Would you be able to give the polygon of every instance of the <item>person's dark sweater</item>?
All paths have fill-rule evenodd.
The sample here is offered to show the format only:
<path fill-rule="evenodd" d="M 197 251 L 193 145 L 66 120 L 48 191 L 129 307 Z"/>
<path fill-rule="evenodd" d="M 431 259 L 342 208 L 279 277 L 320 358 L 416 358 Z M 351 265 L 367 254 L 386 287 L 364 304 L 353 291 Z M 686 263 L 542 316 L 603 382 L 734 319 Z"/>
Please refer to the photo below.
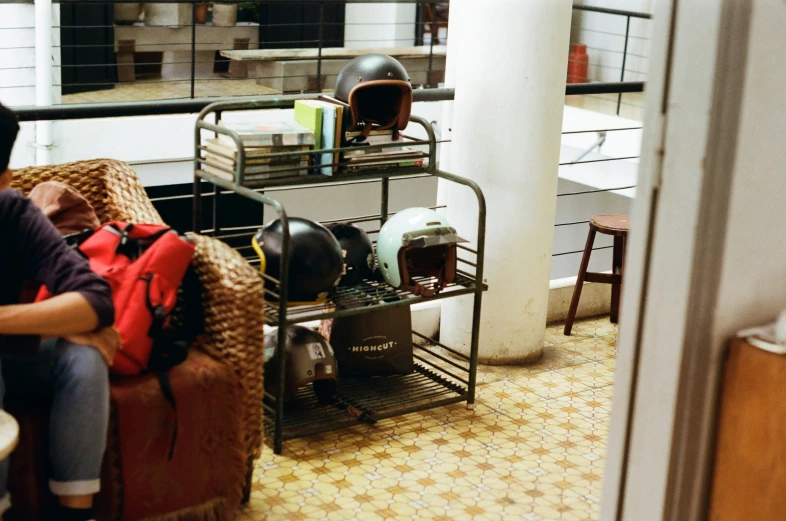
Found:
<path fill-rule="evenodd" d="M 8 189 L 0 191 L 0 305 L 17 304 L 20 300 L 23 284 L 29 282 L 44 284 L 53 296 L 76 291 L 85 297 L 97 314 L 100 328 L 110 327 L 114 322 L 114 308 L 108 283 L 91 270 L 86 260 L 68 246 L 58 231 L 39 209 L 17 191 Z"/>

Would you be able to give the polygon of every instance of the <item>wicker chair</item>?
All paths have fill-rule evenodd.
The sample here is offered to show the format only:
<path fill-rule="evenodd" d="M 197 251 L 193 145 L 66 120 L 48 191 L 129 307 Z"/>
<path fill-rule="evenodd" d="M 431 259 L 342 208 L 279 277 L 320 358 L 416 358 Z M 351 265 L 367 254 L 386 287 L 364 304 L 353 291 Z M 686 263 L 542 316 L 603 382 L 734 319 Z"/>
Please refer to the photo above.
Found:
<path fill-rule="evenodd" d="M 152 479 L 141 466 L 162 467 L 157 479 L 176 479 L 196 463 L 192 459 L 168 462 L 165 457 L 152 463 L 131 457 L 122 450 L 150 433 L 129 431 L 128 424 L 134 421 L 133 414 L 161 416 L 161 431 L 172 429 L 163 414 L 172 412 L 161 406 L 155 411 L 134 411 L 125 419 L 118 413 L 120 400 L 149 392 L 148 403 L 158 403 L 158 390 L 150 375 L 112 380 L 112 415 L 102 475 L 102 488 L 96 507 L 99 521 L 149 519 L 173 521 L 232 519 L 242 497 L 248 495 L 253 462 L 260 454 L 262 441 L 263 355 L 262 349 L 263 325 L 262 284 L 254 269 L 236 252 L 220 241 L 192 234 L 197 246 L 193 264 L 200 284 L 203 330 L 187 361 L 173 369 L 173 382 L 186 371 L 199 372 L 198 384 L 186 383 L 188 393 L 204 392 L 206 401 L 216 401 L 215 411 L 184 411 L 185 425 L 179 408 L 180 433 L 178 442 L 190 432 L 206 432 L 199 443 L 208 443 L 224 451 L 225 439 L 214 440 L 209 434 L 217 420 L 219 412 L 227 418 L 238 418 L 234 429 L 220 424 L 225 436 L 232 435 L 238 448 L 229 458 L 235 462 L 229 483 L 221 484 L 226 490 L 217 494 L 213 483 L 212 496 L 200 498 L 200 504 L 178 505 L 178 511 L 146 511 L 129 505 L 138 500 L 127 489 L 132 478 L 139 484 Z M 150 202 L 134 171 L 127 164 L 113 160 L 95 160 L 18 170 L 12 186 L 26 194 L 38 183 L 49 180 L 64 182 L 78 189 L 93 205 L 101 222 L 118 221 L 161 223 L 161 218 Z M 30 521 L 46 518 L 48 505 L 53 501 L 46 488 L 46 465 L 40 463 L 46 454 L 45 407 L 33 408 L 27 401 L 7 405 L 20 420 L 23 442 L 12 458 L 11 487 L 14 498 L 16 517 Z M 214 469 L 202 469 L 203 474 L 213 473 Z M 232 461 L 224 461 L 221 466 L 232 466 Z M 196 485 L 188 483 L 191 494 Z M 194 476 L 182 476 L 186 482 Z"/>

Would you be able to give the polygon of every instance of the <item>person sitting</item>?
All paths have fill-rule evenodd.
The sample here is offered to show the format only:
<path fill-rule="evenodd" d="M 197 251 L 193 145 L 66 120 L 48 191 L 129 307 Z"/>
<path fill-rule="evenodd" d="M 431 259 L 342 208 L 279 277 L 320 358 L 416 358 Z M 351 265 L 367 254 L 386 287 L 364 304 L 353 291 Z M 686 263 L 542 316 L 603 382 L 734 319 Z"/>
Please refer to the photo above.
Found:
<path fill-rule="evenodd" d="M 113 327 L 115 315 L 109 284 L 92 272 L 86 260 L 68 246 L 58 231 L 39 209 L 18 191 L 7 189 L 14 175 L 8 167 L 12 150 L 20 128 L 14 112 L 0 104 L 0 370 L 0 409 L 5 394 L 23 397 L 43 389 L 51 395 L 49 458 L 50 489 L 59 499 L 56 521 L 88 521 L 93 519 L 93 496 L 100 490 L 100 471 L 106 443 L 109 414 L 109 378 L 108 369 L 121 346 L 119 334 Z M 54 297 L 40 302 L 20 303 L 23 285 L 27 281 L 44 285 Z M 0 460 L 0 520 L 12 505 L 7 489 L 9 462 Z M 34 351 L 15 348 L 25 338 L 41 338 Z"/>

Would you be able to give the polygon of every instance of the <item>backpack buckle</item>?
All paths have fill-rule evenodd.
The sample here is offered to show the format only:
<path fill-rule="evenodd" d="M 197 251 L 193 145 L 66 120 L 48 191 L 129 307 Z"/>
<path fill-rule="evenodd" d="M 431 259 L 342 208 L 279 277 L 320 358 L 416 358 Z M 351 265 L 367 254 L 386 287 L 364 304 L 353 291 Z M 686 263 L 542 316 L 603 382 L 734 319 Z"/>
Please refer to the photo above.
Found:
<path fill-rule="evenodd" d="M 152 338 L 156 338 L 162 334 L 166 321 L 167 314 L 165 308 L 161 305 L 157 305 L 152 310 L 153 320 L 150 328 L 148 334 Z"/>

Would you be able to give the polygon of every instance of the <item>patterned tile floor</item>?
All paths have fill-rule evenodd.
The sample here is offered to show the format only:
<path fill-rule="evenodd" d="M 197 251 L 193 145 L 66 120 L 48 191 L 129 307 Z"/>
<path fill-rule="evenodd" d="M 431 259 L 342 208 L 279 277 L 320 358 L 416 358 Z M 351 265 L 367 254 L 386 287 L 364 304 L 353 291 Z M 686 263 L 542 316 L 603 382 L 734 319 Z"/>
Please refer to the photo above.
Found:
<path fill-rule="evenodd" d="M 123 102 L 176 99 L 190 99 L 190 81 L 156 80 L 128 83 L 118 83 L 111 89 L 64 95 L 62 97 L 62 104 Z M 232 79 L 216 77 L 212 79 L 199 79 L 195 81 L 195 97 L 199 98 L 208 97 L 223 97 L 273 94 L 278 92 L 268 87 L 257 85 L 255 79 Z"/>
<path fill-rule="evenodd" d="M 605 317 L 576 323 L 572 337 L 563 337 L 560 324 L 548 327 L 545 353 L 539 364 L 523 367 L 480 367 L 476 410 L 471 411 L 461 404 L 416 413 L 378 423 L 285 442 L 284 455 L 276 456 L 267 446 L 256 466 L 251 501 L 239 513 L 237 521 L 284 520 L 408 520 L 431 519 L 447 521 L 521 519 L 528 521 L 559 519 L 574 521 L 595 520 L 598 516 L 615 359 L 616 327 Z"/>

